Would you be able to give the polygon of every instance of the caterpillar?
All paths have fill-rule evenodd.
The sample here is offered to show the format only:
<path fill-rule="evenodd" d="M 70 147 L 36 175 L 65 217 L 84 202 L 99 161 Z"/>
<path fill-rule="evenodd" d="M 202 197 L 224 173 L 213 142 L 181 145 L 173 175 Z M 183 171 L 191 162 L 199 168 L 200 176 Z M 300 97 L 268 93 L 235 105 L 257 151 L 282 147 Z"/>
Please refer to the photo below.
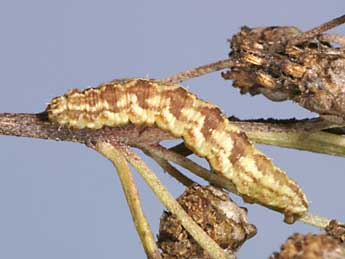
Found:
<path fill-rule="evenodd" d="M 306 213 L 308 209 L 308 202 L 301 188 L 280 169 L 273 164 L 271 160 L 254 147 L 244 132 L 230 122 L 218 107 L 200 99 L 181 86 L 165 84 L 155 80 L 138 78 L 112 81 L 101 85 L 96 88 L 90 88 L 83 91 L 72 89 L 62 96 L 53 98 L 46 110 L 50 121 L 65 126 L 78 129 L 86 128 L 99 129 L 105 126 L 113 127 L 125 125 L 131 123 L 135 125 L 155 125 L 161 129 L 170 133 L 179 138 L 183 138 L 186 145 L 196 154 L 207 159 L 213 171 L 231 180 L 239 194 L 248 202 L 255 202 L 283 213 L 287 222 L 292 223 L 299 217 Z"/>

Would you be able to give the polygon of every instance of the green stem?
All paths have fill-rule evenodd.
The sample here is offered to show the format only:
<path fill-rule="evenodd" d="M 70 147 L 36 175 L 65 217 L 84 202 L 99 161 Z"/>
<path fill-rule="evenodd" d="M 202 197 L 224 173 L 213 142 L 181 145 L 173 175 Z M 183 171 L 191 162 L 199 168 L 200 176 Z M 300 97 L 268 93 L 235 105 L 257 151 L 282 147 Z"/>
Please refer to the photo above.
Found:
<path fill-rule="evenodd" d="M 316 128 L 322 125 L 317 121 L 308 121 L 304 120 L 302 121 L 297 121 L 293 123 L 271 122 L 264 121 L 260 122 L 252 121 L 231 121 L 231 123 L 236 125 L 241 128 L 251 140 L 256 143 L 277 146 L 300 150 L 302 150 L 331 155 L 341 156 L 345 156 L 345 139 L 344 135 L 331 133 L 323 131 L 313 131 L 313 127 Z M 192 151 L 188 150 L 182 143 L 169 149 L 184 156 L 192 155 Z"/>
<path fill-rule="evenodd" d="M 175 178 L 178 182 L 182 183 L 183 185 L 187 187 L 192 185 L 193 183 L 194 185 L 194 181 L 189 178 L 182 173 L 173 166 L 167 161 L 166 160 L 161 158 L 154 155 L 151 155 L 151 156 L 157 163 L 160 167 L 170 175 Z"/>
<path fill-rule="evenodd" d="M 344 136 L 320 131 L 318 132 L 310 132 L 302 130 L 292 130 L 286 129 L 284 130 L 276 128 L 272 125 L 265 123 L 263 123 L 233 122 L 236 124 L 242 129 L 253 142 L 296 149 L 301 150 L 306 150 L 314 152 L 340 156 L 345 156 L 345 140 Z"/>
<path fill-rule="evenodd" d="M 309 213 L 306 213 L 304 216 L 299 219 L 299 221 L 303 222 L 310 225 L 317 227 L 321 229 L 325 229 L 329 224 L 329 223 L 331 220 L 325 217 L 320 216 Z"/>
<path fill-rule="evenodd" d="M 122 153 L 126 158 L 133 166 L 137 170 L 144 180 L 149 186 L 166 208 L 178 218 L 183 226 L 188 232 L 198 243 L 212 258 L 217 259 L 227 259 L 231 258 L 231 255 L 227 254 L 219 245 L 202 230 L 198 224 L 194 222 L 192 218 L 188 215 L 169 192 L 163 185 L 157 177 L 141 159 L 141 158 L 127 148 L 123 148 Z"/>
<path fill-rule="evenodd" d="M 141 204 L 137 189 L 134 181 L 133 176 L 129 168 L 126 160 L 122 153 L 118 149 L 111 145 L 103 142 L 99 142 L 96 146 L 96 150 L 110 160 L 111 160 L 117 171 L 126 197 L 127 201 L 135 226 L 140 238 L 148 258 L 155 259 L 161 259 L 160 253 L 155 241 L 153 234 L 151 230 L 148 222 L 142 210 Z"/>
<path fill-rule="evenodd" d="M 238 194 L 235 187 L 231 181 L 224 177 L 213 173 L 201 166 L 189 159 L 179 154 L 169 150 L 164 147 L 160 145 L 155 144 L 155 145 L 142 144 L 137 146 L 144 151 L 147 155 L 152 156 L 156 156 L 168 161 L 175 163 L 187 169 L 196 175 L 209 182 L 216 186 L 223 188 L 235 194 Z"/>

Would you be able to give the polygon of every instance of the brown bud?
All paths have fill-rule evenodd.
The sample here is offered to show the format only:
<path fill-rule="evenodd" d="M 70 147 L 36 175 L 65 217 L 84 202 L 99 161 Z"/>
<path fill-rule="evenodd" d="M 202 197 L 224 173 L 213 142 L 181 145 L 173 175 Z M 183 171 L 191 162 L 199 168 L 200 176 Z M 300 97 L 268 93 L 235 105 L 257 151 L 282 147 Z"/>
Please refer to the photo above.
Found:
<path fill-rule="evenodd" d="M 230 199 L 226 193 L 212 186 L 204 187 L 197 185 L 191 185 L 177 200 L 186 211 L 204 230 L 209 236 L 213 239 L 224 249 L 230 253 L 234 252 L 248 239 L 256 234 L 256 227 L 248 222 L 245 209 L 240 208 Z M 158 246 L 162 249 L 162 258 L 210 258 L 182 226 L 175 216 L 168 212 L 164 212 L 161 218 L 160 227 L 158 238 Z"/>

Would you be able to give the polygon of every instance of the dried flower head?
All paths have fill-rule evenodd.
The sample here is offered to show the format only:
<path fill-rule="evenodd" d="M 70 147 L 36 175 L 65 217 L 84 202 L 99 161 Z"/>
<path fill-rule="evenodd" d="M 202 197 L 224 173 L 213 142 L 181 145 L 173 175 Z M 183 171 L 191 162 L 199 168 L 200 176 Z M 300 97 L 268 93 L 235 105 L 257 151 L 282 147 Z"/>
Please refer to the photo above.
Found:
<path fill-rule="evenodd" d="M 237 206 L 228 196 L 226 193 L 212 186 L 204 187 L 197 185 L 191 185 L 177 200 L 186 211 L 204 230 L 212 238 L 224 249 L 229 253 L 233 253 L 248 239 L 256 234 L 256 227 L 248 222 L 246 210 Z M 158 242 L 159 246 L 162 250 L 162 254 L 163 258 L 210 258 L 204 251 L 187 232 L 182 226 L 175 216 L 168 212 L 164 212 L 161 218 L 159 235 L 158 236 Z"/>
<path fill-rule="evenodd" d="M 325 234 L 320 235 L 310 234 L 305 235 L 299 234 L 294 234 L 283 244 L 279 253 L 276 253 L 269 258 L 272 259 L 345 259 L 345 248 L 344 244 L 333 238 Z"/>
<path fill-rule="evenodd" d="M 242 94 L 248 93 L 252 95 L 261 94 L 274 101 L 292 100 L 309 110 L 320 114 L 328 119 L 342 123 L 345 118 L 345 48 L 338 48 L 331 45 L 326 39 L 316 36 L 298 41 L 292 45 L 303 33 L 295 27 L 276 27 L 254 28 L 243 27 L 240 32 L 230 40 L 231 48 L 230 58 L 235 61 L 235 65 L 228 71 L 222 74 L 224 78 L 234 80 L 233 86 L 240 88 Z"/>

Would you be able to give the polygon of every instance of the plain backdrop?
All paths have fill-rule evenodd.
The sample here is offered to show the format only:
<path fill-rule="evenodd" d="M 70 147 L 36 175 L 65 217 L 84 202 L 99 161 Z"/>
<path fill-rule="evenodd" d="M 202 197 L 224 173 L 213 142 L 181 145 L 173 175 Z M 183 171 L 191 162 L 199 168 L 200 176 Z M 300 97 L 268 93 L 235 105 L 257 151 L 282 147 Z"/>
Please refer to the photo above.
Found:
<path fill-rule="evenodd" d="M 50 1 L 9 1 L 1 0 L 0 5 L 0 112 L 38 112 L 43 111 L 51 98 L 62 94 L 70 88 L 84 88 L 117 78 L 138 77 L 162 78 L 182 70 L 226 58 L 229 51 L 227 40 L 244 25 L 252 26 L 293 25 L 305 30 L 343 14 L 345 10 L 345 1 L 204 1 L 196 0 L 180 1 L 80 1 L 72 0 Z M 0 143 L 0 258 L 13 259 L 103 258 L 146 258 L 133 225 L 116 172 L 109 161 L 80 144 L 1 136 Z M 310 210 L 314 213 L 345 221 L 345 206 L 343 200 L 345 175 L 343 158 L 267 146 L 258 146 L 294 179 L 301 185 L 310 201 Z M 273 103 L 262 97 L 241 96 L 238 90 L 231 87 L 231 82 L 222 80 L 218 72 L 200 78 L 184 82 L 185 86 L 202 98 L 221 106 L 226 114 L 246 118 L 272 117 L 276 118 L 311 117 L 315 115 L 290 102 Z M 258 234 L 245 244 L 239 254 L 239 258 L 266 258 L 282 244 L 288 236 L 297 231 L 303 233 L 311 232 L 320 233 L 317 229 L 298 223 L 289 226 L 282 222 L 282 215 L 259 206 L 244 204 L 241 199 L 231 195 L 239 204 L 248 208 L 250 221 L 258 227 Z M 145 211 L 153 229 L 156 234 L 163 208 L 141 179 L 135 174 Z M 172 193 L 177 196 L 183 192 L 183 187 L 166 174 L 151 161 L 145 159 Z M 332 31 L 345 35 L 345 25 Z"/>

